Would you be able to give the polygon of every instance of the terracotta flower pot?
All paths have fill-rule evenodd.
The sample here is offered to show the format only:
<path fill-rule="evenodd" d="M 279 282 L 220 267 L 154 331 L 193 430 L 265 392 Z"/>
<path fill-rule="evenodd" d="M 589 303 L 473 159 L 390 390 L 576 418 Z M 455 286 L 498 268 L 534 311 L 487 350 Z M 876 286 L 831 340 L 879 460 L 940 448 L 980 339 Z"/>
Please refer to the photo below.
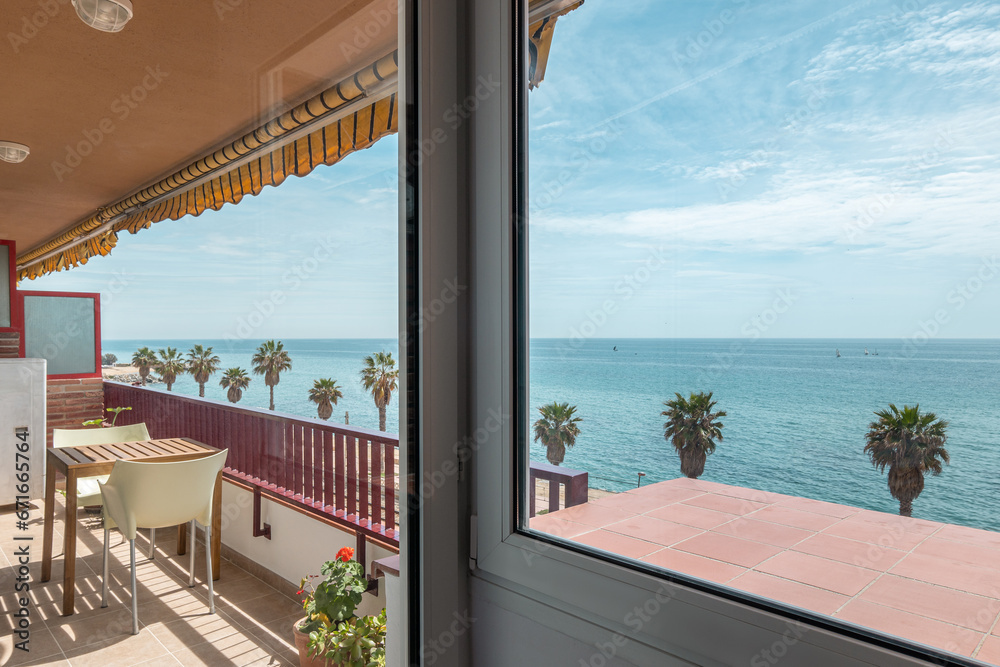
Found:
<path fill-rule="evenodd" d="M 324 658 L 315 656 L 310 656 L 308 650 L 309 635 L 299 631 L 299 625 L 303 623 L 306 619 L 304 616 L 293 623 L 293 633 L 299 656 L 300 667 L 336 667 L 333 663 Z"/>

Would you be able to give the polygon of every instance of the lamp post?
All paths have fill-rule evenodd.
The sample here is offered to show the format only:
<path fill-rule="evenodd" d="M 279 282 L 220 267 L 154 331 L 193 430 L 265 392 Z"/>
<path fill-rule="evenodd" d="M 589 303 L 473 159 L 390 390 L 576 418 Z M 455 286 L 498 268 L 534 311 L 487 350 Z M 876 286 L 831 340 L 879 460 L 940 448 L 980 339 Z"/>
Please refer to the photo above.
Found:
<path fill-rule="evenodd" d="M 642 472 L 638 473 L 637 487 L 638 489 L 641 485 L 642 478 L 646 476 L 646 473 Z"/>

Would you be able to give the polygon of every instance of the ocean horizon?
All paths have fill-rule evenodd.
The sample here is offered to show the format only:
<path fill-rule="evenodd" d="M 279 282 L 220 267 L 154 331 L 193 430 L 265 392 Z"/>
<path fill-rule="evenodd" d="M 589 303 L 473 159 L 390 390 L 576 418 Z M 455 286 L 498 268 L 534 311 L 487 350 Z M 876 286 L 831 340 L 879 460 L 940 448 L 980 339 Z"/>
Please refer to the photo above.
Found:
<path fill-rule="evenodd" d="M 864 435 L 875 411 L 893 403 L 919 406 L 950 422 L 947 447 L 952 461 L 940 476 L 927 476 L 924 491 L 914 503 L 914 517 L 1000 531 L 1000 421 L 995 414 L 1000 401 L 1000 339 L 828 338 L 532 338 L 530 344 L 530 404 L 533 420 L 539 406 L 554 401 L 573 403 L 583 420 L 576 446 L 568 451 L 563 466 L 588 471 L 591 487 L 619 492 L 636 486 L 641 471 L 643 485 L 680 477 L 678 457 L 663 435 L 663 403 L 677 392 L 712 391 L 720 409 L 726 411 L 722 441 L 707 462 L 702 479 L 895 513 L 899 504 L 889 496 L 885 475 L 877 472 L 863 453 Z M 385 349 L 398 359 L 397 339 L 282 339 L 292 359 L 292 370 L 283 374 L 275 391 L 276 411 L 315 418 L 316 410 L 306 394 L 316 378 L 334 377 L 344 393 L 330 420 L 341 424 L 349 411 L 351 426 L 377 429 L 377 409 L 359 381 L 364 356 Z M 250 358 L 261 341 L 209 339 L 171 340 L 103 340 L 103 349 L 125 364 L 138 347 L 176 347 L 184 354 L 195 343 L 213 347 L 223 369 L 237 365 L 250 371 Z M 267 409 L 269 393 L 260 376 L 255 376 L 239 405 Z M 198 387 L 189 374 L 175 382 L 174 392 L 197 396 Z M 226 401 L 225 390 L 219 386 L 220 372 L 206 386 L 206 397 Z M 389 431 L 398 431 L 398 396 L 393 396 L 387 415 Z M 531 460 L 545 461 L 544 447 L 531 442 Z"/>

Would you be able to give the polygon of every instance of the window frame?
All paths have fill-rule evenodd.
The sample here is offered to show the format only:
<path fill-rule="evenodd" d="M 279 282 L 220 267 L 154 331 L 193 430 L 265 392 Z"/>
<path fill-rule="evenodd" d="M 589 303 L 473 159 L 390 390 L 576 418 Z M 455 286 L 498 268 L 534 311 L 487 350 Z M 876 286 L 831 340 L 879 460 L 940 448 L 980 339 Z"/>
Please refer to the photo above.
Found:
<path fill-rule="evenodd" d="M 594 638 L 585 627 L 596 625 L 626 639 L 615 655 L 644 665 L 663 658 L 664 653 L 697 664 L 728 664 L 749 659 L 772 642 L 785 642 L 797 652 L 797 660 L 854 660 L 884 665 L 940 664 L 974 666 L 976 661 L 672 571 L 660 569 L 519 527 L 518 518 L 527 512 L 518 490 L 525 488 L 527 447 L 528 286 L 527 261 L 527 66 L 520 54 L 527 53 L 527 0 L 504 3 L 474 0 L 469 56 L 475 67 L 469 79 L 500 73 L 501 89 L 482 102 L 472 122 L 470 166 L 474 187 L 472 206 L 472 311 L 470 337 L 474 368 L 470 407 L 472 423 L 483 426 L 488 435 L 475 448 L 472 536 L 473 576 L 510 594 L 507 606 L 541 624 L 590 644 Z M 636 627 L 634 611 L 657 599 L 658 611 Z M 564 610 L 566 619 L 552 615 L 552 609 Z M 489 428 L 501 414 L 499 428 Z"/>
<path fill-rule="evenodd" d="M 23 330 L 24 326 L 23 315 L 23 309 L 19 290 L 17 290 L 16 245 L 14 241 L 0 239 L 0 252 L 8 254 L 8 266 L 10 322 L 10 326 L 0 326 L 0 333 L 20 333 L 20 353 L 23 357 L 24 351 Z"/>

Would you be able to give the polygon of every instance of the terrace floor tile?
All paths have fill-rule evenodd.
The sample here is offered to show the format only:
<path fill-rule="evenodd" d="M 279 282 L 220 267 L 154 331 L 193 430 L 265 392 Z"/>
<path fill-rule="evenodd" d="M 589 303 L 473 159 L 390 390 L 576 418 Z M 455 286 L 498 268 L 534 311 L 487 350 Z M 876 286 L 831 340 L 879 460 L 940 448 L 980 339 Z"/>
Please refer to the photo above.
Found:
<path fill-rule="evenodd" d="M 978 652 L 974 657 L 983 662 L 995 664 L 1000 664 L 1000 637 L 996 636 L 988 636 L 984 641 Z"/>
<path fill-rule="evenodd" d="M 875 544 L 867 543 L 823 533 L 817 533 L 793 546 L 792 550 L 852 565 L 878 570 L 885 570 L 893 566 L 906 556 L 907 552 Z"/>
<path fill-rule="evenodd" d="M 746 569 L 738 566 L 670 548 L 666 548 L 644 557 L 641 560 L 652 565 L 716 583 L 725 583 L 745 572 Z"/>
<path fill-rule="evenodd" d="M 740 516 L 752 513 L 766 506 L 765 503 L 757 502 L 750 500 L 714 494 L 706 494 L 683 501 L 684 504 Z"/>
<path fill-rule="evenodd" d="M 614 508 L 604 507 L 597 503 L 587 503 L 561 510 L 558 514 L 559 518 L 588 525 L 594 528 L 598 528 L 621 521 L 639 513 Z"/>
<path fill-rule="evenodd" d="M 711 529 L 735 519 L 737 515 L 724 513 L 680 503 L 677 503 L 654 511 L 648 512 L 646 516 L 704 529 Z"/>
<path fill-rule="evenodd" d="M 530 528 L 558 537 L 569 539 L 586 532 L 594 530 L 593 526 L 564 519 L 553 514 L 547 514 L 531 518 L 529 524 Z"/>
<path fill-rule="evenodd" d="M 949 558 L 943 558 L 912 553 L 888 571 L 894 575 L 926 582 L 974 594 L 1000 598 L 1000 571 L 971 565 Z"/>
<path fill-rule="evenodd" d="M 982 638 L 982 634 L 968 629 L 934 620 L 918 615 L 875 604 L 862 600 L 853 600 L 836 614 L 837 618 L 923 644 L 933 646 L 968 656 L 976 649 Z"/>
<path fill-rule="evenodd" d="M 662 545 L 641 539 L 637 539 L 603 529 L 599 529 L 576 537 L 573 541 L 631 558 L 637 559 L 650 554 L 662 548 Z"/>
<path fill-rule="evenodd" d="M 700 529 L 647 516 L 641 515 L 604 527 L 604 530 L 635 537 L 664 546 L 669 546 L 702 533 Z"/>
<path fill-rule="evenodd" d="M 676 544 L 673 548 L 683 551 L 726 562 L 743 567 L 750 568 L 782 552 L 781 548 L 719 533 L 707 532 Z"/>
<path fill-rule="evenodd" d="M 755 568 L 756 570 L 841 594 L 851 596 L 856 595 L 879 576 L 879 572 L 794 551 L 785 551 Z"/>
<path fill-rule="evenodd" d="M 970 595 L 954 590 L 919 581 L 884 574 L 859 595 L 858 599 L 868 601 L 981 632 L 990 632 L 997 614 L 999 600 Z"/>
<path fill-rule="evenodd" d="M 942 539 L 938 537 L 939 533 L 919 544 L 912 552 L 916 554 L 946 558 L 990 569 L 1000 569 L 1000 554 L 997 549 L 992 549 L 988 547 Z"/>
<path fill-rule="evenodd" d="M 790 547 L 812 536 L 813 532 L 779 524 L 762 521 L 747 517 L 740 517 L 716 528 L 716 532 L 727 534 L 749 540 L 786 548 Z"/>
<path fill-rule="evenodd" d="M 845 595 L 756 571 L 751 570 L 729 582 L 729 585 L 753 594 L 823 614 L 832 615 L 852 598 Z"/>
<path fill-rule="evenodd" d="M 764 508 L 754 514 L 752 518 L 806 530 L 819 531 L 841 522 L 839 518 L 793 508 L 781 505 L 772 505 Z"/>

